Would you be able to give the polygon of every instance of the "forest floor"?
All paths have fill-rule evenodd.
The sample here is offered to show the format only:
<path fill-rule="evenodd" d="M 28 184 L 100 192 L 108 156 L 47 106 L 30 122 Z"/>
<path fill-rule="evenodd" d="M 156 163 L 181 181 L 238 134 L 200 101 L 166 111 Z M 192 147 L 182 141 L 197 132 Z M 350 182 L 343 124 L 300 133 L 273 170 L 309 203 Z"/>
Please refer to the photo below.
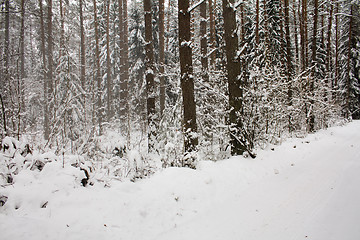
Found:
<path fill-rule="evenodd" d="M 9 197 L 8 201 L 0 210 L 0 240 L 32 239 L 36 240 L 67 239 L 105 240 L 110 239 L 137 240 L 201 240 L 285 240 L 300 239 L 323 240 L 360 240 L 360 121 L 354 121 L 343 126 L 330 128 L 303 138 L 291 138 L 279 146 L 269 146 L 264 150 L 260 150 L 256 159 L 237 157 L 215 162 L 200 161 L 197 170 L 182 168 L 167 168 L 146 179 L 135 182 L 112 181 L 110 188 L 98 183 L 93 186 L 81 187 L 69 175 L 73 174 L 71 169 L 59 171 L 58 165 L 50 163 L 46 165 L 43 171 L 35 175 L 25 170 L 19 173 L 13 186 L 4 190 Z"/>

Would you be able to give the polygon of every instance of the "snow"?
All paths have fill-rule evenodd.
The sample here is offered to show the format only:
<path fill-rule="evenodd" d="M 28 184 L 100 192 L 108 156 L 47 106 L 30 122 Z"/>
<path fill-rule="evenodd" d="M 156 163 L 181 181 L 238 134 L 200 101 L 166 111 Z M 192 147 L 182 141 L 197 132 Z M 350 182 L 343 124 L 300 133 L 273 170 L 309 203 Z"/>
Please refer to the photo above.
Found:
<path fill-rule="evenodd" d="M 256 159 L 236 157 L 221 161 L 199 161 L 197 170 L 182 168 L 168 168 L 158 172 L 151 177 L 134 183 L 114 180 L 106 188 L 102 182 L 97 182 L 92 186 L 82 187 L 79 181 L 84 177 L 82 171 L 67 164 L 63 167 L 62 162 L 54 161 L 46 164 L 42 171 L 32 171 L 25 169 L 15 176 L 13 185 L 0 188 L 0 195 L 9 196 L 6 204 L 0 208 L 0 239 L 126 239 L 154 239 L 158 240 L 195 239 L 215 240 L 220 239 L 238 240 L 243 239 L 289 240 L 294 239 L 328 240 L 337 239 L 356 240 L 360 239 L 360 230 L 357 225 L 360 220 L 360 189 L 357 185 L 360 181 L 360 121 L 355 121 L 343 126 L 330 128 L 304 138 L 290 139 L 279 146 L 269 146 L 265 149 L 258 151 Z M 130 155 L 138 162 L 142 160 L 135 152 Z"/>

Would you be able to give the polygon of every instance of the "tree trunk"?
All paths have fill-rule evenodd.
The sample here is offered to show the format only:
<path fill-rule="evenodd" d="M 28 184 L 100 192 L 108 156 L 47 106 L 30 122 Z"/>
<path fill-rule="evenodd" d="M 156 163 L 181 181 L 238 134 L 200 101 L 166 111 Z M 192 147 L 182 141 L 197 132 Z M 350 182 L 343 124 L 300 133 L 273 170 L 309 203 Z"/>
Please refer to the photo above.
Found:
<path fill-rule="evenodd" d="M 329 14 L 328 22 L 327 41 L 326 60 L 326 68 L 327 76 L 325 79 L 326 88 L 329 89 L 329 80 L 331 77 L 331 55 L 332 57 L 331 48 L 331 43 L 332 27 L 333 7 L 332 3 L 330 3 L 330 7 Z M 329 92 L 330 91 L 326 90 L 325 97 L 325 102 L 327 102 L 329 97 Z"/>
<path fill-rule="evenodd" d="M 164 61 L 165 58 L 164 53 L 165 48 L 164 45 L 164 0 L 160 0 L 159 3 L 159 61 L 160 67 L 159 65 L 160 83 L 160 116 L 162 117 L 165 106 L 165 83 L 164 66 L 165 62 Z"/>
<path fill-rule="evenodd" d="M 45 140 L 48 140 L 49 136 L 49 111 L 48 113 L 49 105 L 48 107 L 49 101 L 47 77 L 47 71 L 46 56 L 45 41 L 46 43 L 45 36 L 45 30 L 43 13 L 43 9 L 42 0 L 39 0 L 40 18 L 40 29 L 41 45 L 40 49 L 42 57 L 43 66 L 42 68 L 43 78 L 43 82 L 44 102 L 44 136 Z"/>
<path fill-rule="evenodd" d="M 26 77 L 25 74 L 25 53 L 24 49 L 25 45 L 24 41 L 25 39 L 25 0 L 21 0 L 21 20 L 20 39 L 20 65 L 21 63 L 20 72 L 20 79 L 22 80 Z"/>
<path fill-rule="evenodd" d="M 310 84 L 309 89 L 311 98 L 310 101 L 310 107 L 309 112 L 310 110 L 309 121 L 309 130 L 310 132 L 314 132 L 315 128 L 315 124 L 314 105 L 314 86 L 316 77 L 315 75 L 315 71 L 317 60 L 317 41 L 318 21 L 318 0 L 314 0 L 314 15 L 313 28 L 312 49 L 312 68 L 313 66 L 312 72 L 312 76 L 310 79 Z"/>
<path fill-rule="evenodd" d="M 345 112 L 345 116 L 346 118 L 350 118 L 351 116 L 351 105 L 350 107 L 351 98 L 350 100 L 351 94 L 350 96 L 351 89 L 350 74 L 351 70 L 350 68 L 351 52 L 352 46 L 351 48 L 352 40 L 352 35 L 353 15 L 353 6 L 351 3 L 350 10 L 350 14 L 349 19 L 350 17 L 349 23 L 348 42 L 347 64 L 346 69 L 346 96 L 345 103 L 346 101 Z"/>
<path fill-rule="evenodd" d="M 25 0 L 21 0 L 21 17 L 20 38 L 20 75 L 19 84 L 18 89 L 19 87 L 19 98 L 20 102 L 18 104 L 20 108 L 18 118 L 19 116 L 18 135 L 19 137 L 20 133 L 20 118 L 22 114 L 25 110 L 25 106 L 24 91 L 23 87 L 24 85 L 24 80 L 26 76 L 25 73 Z"/>
<path fill-rule="evenodd" d="M 293 70 L 291 54 L 291 42 L 290 38 L 289 17 L 289 0 L 285 0 L 284 2 L 285 22 L 285 29 L 286 49 L 286 67 L 287 83 L 288 87 L 287 92 L 287 98 L 289 108 L 289 110 L 292 105 L 292 86 L 291 82 L 292 80 Z M 289 132 L 293 131 L 292 130 L 292 117 L 291 119 L 292 114 L 290 110 L 289 111 L 289 123 L 288 121 Z"/>
<path fill-rule="evenodd" d="M 179 35 L 179 45 L 180 63 L 181 77 L 180 77 L 182 93 L 183 105 L 184 142 L 185 152 L 185 159 L 187 159 L 183 165 L 189 167 L 194 167 L 193 158 L 187 158 L 189 153 L 197 150 L 198 140 L 197 134 L 196 111 L 196 107 L 194 95 L 194 81 L 193 70 L 192 57 L 191 36 L 189 4 L 189 0 L 178 0 L 178 13 Z"/>
<path fill-rule="evenodd" d="M 101 97 L 102 93 L 101 84 L 101 77 L 100 58 L 99 39 L 98 27 L 97 10 L 96 0 L 93 0 L 94 16 L 95 37 L 95 43 L 96 47 L 95 52 L 96 71 L 97 89 L 97 99 L 98 97 L 97 104 L 97 113 L 98 121 L 99 135 L 102 135 L 102 117 L 103 113 L 102 108 L 102 102 Z"/>
<path fill-rule="evenodd" d="M 339 9 L 339 3 L 336 3 L 335 14 L 335 76 L 332 89 L 333 93 L 333 96 L 332 96 L 335 101 L 337 101 L 337 91 L 338 87 L 339 71 L 339 15 L 338 17 Z"/>
<path fill-rule="evenodd" d="M 210 61 L 211 66 L 213 66 L 215 63 L 216 53 L 215 48 L 216 50 L 215 32 L 215 26 L 214 13 L 216 5 L 216 0 L 208 0 L 209 2 L 209 18 L 210 36 L 210 44 L 211 48 Z"/>
<path fill-rule="evenodd" d="M 168 0 L 167 14 L 166 18 L 167 16 L 166 31 L 169 32 L 170 30 L 170 22 L 172 10 L 172 8 L 171 1 L 173 0 Z M 169 38 L 168 36 L 165 40 L 165 51 L 168 52 L 169 50 Z"/>
<path fill-rule="evenodd" d="M 47 41 L 48 45 L 47 52 L 48 60 L 47 58 L 48 63 L 47 76 L 47 85 L 48 89 L 47 96 L 47 101 L 49 102 L 49 106 L 48 111 L 49 117 L 48 121 L 51 122 L 51 118 L 53 117 L 54 112 L 53 91 L 54 93 L 53 80 L 53 46 L 52 25 L 52 0 L 47 0 L 47 11 L 48 9 L 47 18 L 48 22 L 47 33 Z M 48 139 L 49 135 L 48 134 L 46 139 Z"/>
<path fill-rule="evenodd" d="M 85 43 L 84 23 L 83 12 L 83 0 L 79 0 L 79 5 L 80 25 L 80 78 L 81 86 L 83 91 L 87 91 L 85 90 L 86 66 L 86 59 L 85 52 L 86 54 Z M 82 102 L 83 100 L 84 108 L 85 106 L 85 97 L 84 95 Z"/>
<path fill-rule="evenodd" d="M 129 50 L 128 43 L 128 20 L 127 5 L 127 1 L 123 0 L 123 36 L 124 34 L 123 41 L 123 50 L 122 48 L 123 55 L 123 59 L 124 67 L 122 85 L 122 92 L 125 105 L 124 108 L 124 115 L 127 122 L 127 126 L 129 123 L 129 90 L 128 86 L 129 78 L 129 67 L 130 69 L 129 63 L 128 48 Z M 129 139 L 129 128 L 127 131 L 128 137 Z"/>
<path fill-rule="evenodd" d="M 241 155 L 246 151 L 245 140 L 243 137 L 243 124 L 242 120 L 243 108 L 243 85 L 240 78 L 241 70 L 241 63 L 239 57 L 238 50 L 238 39 L 236 21 L 236 14 L 235 10 L 232 6 L 234 5 L 234 0 L 223 0 L 223 7 L 224 29 L 225 46 L 226 58 L 227 62 L 226 65 L 228 85 L 230 114 L 229 115 L 230 133 L 230 137 L 231 155 Z"/>
<path fill-rule="evenodd" d="M 307 68 L 308 64 L 308 46 L 307 19 L 307 0 L 302 0 L 302 4 L 301 23 L 301 51 L 302 67 L 302 71 L 305 72 Z"/>
<path fill-rule="evenodd" d="M 257 45 L 260 43 L 259 34 L 259 25 L 260 21 L 259 17 L 260 13 L 260 7 L 259 0 L 256 0 L 256 10 L 255 25 L 256 23 L 255 28 L 255 41 Z"/>
<path fill-rule="evenodd" d="M 106 84 L 107 88 L 107 122 L 109 123 L 112 117 L 112 81 L 110 52 L 110 4 L 110 0 L 107 0 L 106 5 L 106 54 L 107 52 L 106 58 L 107 76 L 107 80 Z"/>
<path fill-rule="evenodd" d="M 59 55 L 59 59 L 61 62 L 61 58 L 64 56 L 65 46 L 65 29 L 64 16 L 63 1 L 61 0 L 59 2 L 60 6 L 59 11 L 60 9 L 60 46 Z"/>
<path fill-rule="evenodd" d="M 5 70 L 4 68 L 5 74 L 5 82 L 8 82 L 9 80 L 9 49 L 10 25 L 10 2 L 9 0 L 5 0 L 5 31 L 4 50 L 4 63 Z"/>
<path fill-rule="evenodd" d="M 208 66 L 207 47 L 207 25 L 206 27 L 207 17 L 206 8 L 207 8 L 206 4 L 206 0 L 205 0 L 201 3 L 200 8 L 200 38 L 201 58 L 201 64 L 202 68 L 201 69 L 203 80 L 204 82 L 208 82 L 209 78 L 208 71 Z"/>
<path fill-rule="evenodd" d="M 151 0 L 144 0 L 145 25 L 145 49 L 146 57 L 145 61 L 146 67 L 146 74 L 145 72 L 147 95 L 147 107 L 148 129 L 148 148 L 150 152 L 154 150 L 154 144 L 156 131 L 155 114 L 155 97 L 156 93 L 155 93 L 154 70 L 154 55 L 153 42 L 152 27 Z"/>
<path fill-rule="evenodd" d="M 296 69 L 297 74 L 299 70 L 298 63 L 299 65 L 299 53 L 298 36 L 298 32 L 297 28 L 298 28 L 297 22 L 297 18 L 296 9 L 295 1 L 293 1 L 293 10 L 294 28 L 294 37 L 295 53 L 296 65 L 295 63 Z"/>

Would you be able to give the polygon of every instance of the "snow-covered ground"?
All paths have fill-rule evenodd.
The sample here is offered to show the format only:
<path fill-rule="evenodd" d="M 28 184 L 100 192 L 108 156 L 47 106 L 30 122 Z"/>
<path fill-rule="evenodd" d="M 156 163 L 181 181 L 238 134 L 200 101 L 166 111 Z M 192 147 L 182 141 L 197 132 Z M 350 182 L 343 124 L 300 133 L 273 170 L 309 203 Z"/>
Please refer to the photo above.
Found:
<path fill-rule="evenodd" d="M 238 157 L 216 162 L 200 161 L 197 170 L 182 168 L 167 168 L 151 177 L 134 183 L 113 181 L 108 188 L 101 183 L 97 183 L 93 186 L 82 187 L 79 183 L 79 171 L 69 166 L 67 171 L 55 162 L 46 164 L 42 172 L 24 170 L 17 175 L 13 186 L 0 189 L 0 193 L 6 194 L 9 198 L 6 204 L 0 208 L 0 240 L 32 239 L 36 240 L 67 239 L 103 240 L 108 239 L 141 240 L 201 240 L 289 240 L 293 239 L 330 240 L 360 240 L 360 121 L 354 121 L 342 127 L 336 127 L 310 135 L 302 139 L 291 139 L 278 146 L 269 146 L 266 150 L 259 151 L 256 159 Z"/>

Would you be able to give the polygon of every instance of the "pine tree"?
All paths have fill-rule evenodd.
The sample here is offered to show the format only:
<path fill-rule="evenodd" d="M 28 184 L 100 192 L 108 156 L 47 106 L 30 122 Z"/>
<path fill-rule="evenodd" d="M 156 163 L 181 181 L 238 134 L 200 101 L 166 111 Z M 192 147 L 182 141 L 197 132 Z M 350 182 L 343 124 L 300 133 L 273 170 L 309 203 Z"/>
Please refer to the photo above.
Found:
<path fill-rule="evenodd" d="M 178 13 L 179 35 L 179 46 L 180 64 L 181 74 L 180 79 L 182 92 L 183 108 L 183 127 L 184 137 L 185 157 L 184 161 L 183 166 L 188 167 L 194 168 L 194 156 L 189 154 L 197 150 L 198 140 L 197 132 L 196 109 L 194 94 L 194 77 L 193 72 L 191 39 L 190 20 L 189 0 L 178 0 Z"/>
<path fill-rule="evenodd" d="M 241 81 L 241 65 L 237 31 L 236 30 L 236 13 L 234 7 L 233 9 L 234 1 L 232 0 L 223 0 L 224 35 L 225 42 L 226 62 L 227 78 L 228 84 L 230 113 L 229 114 L 231 155 L 242 155 L 246 150 L 246 140 L 243 134 L 243 84 Z"/>
<path fill-rule="evenodd" d="M 145 61 L 146 69 L 145 73 L 147 94 L 147 107 L 148 129 L 148 148 L 151 153 L 154 149 L 154 147 L 156 132 L 156 121 L 155 102 L 156 94 L 154 77 L 155 79 L 154 55 L 153 38 L 152 25 L 152 21 L 151 0 L 144 0 L 143 3 L 144 3 L 145 25 L 145 50 L 146 56 Z"/>

